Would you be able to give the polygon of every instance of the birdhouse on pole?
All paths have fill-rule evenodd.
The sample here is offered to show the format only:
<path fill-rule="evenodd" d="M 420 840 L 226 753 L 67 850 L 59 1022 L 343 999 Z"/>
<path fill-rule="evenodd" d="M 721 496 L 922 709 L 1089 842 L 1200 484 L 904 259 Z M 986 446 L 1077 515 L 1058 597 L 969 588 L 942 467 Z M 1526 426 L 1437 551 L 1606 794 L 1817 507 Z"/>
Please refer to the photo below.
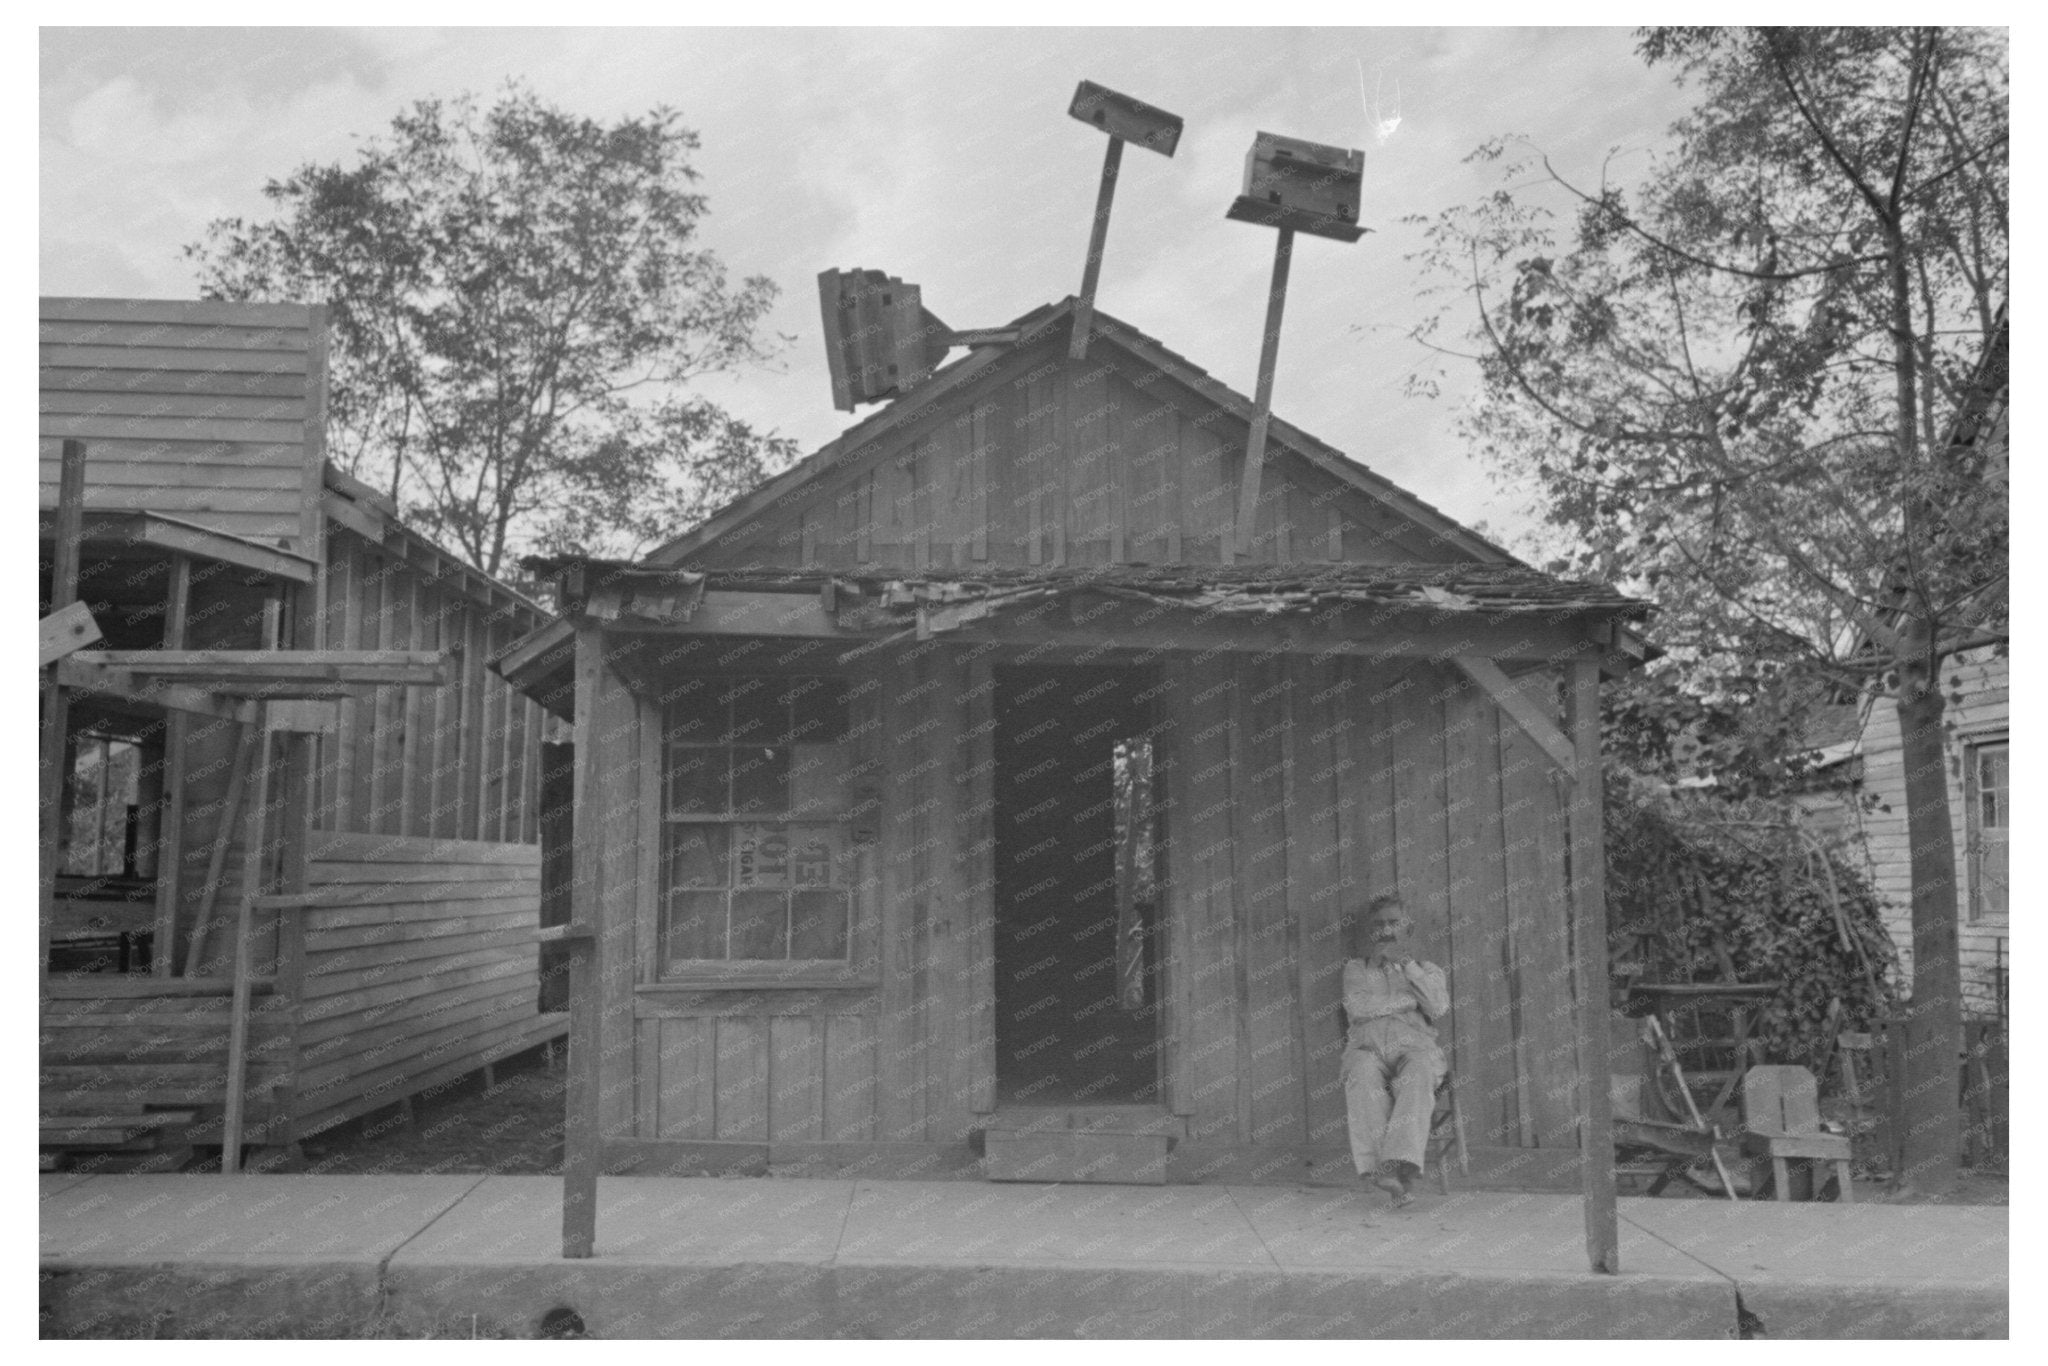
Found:
<path fill-rule="evenodd" d="M 985 346 L 1015 341 L 1015 327 L 954 331 L 922 305 L 921 287 L 876 270 L 827 270 L 818 275 L 821 311 L 835 408 L 852 413 L 858 405 L 899 397 L 927 379 L 954 346 Z"/>
<path fill-rule="evenodd" d="M 1174 156 L 1185 122 L 1178 116 L 1085 79 L 1079 83 L 1069 110 L 1070 115 L 1109 134 L 1078 305 L 1075 311 L 1069 354 L 1073 360 L 1084 359 L 1109 219 L 1124 143 L 1130 142 L 1168 157 Z"/>
<path fill-rule="evenodd" d="M 920 287 L 876 270 L 822 271 L 818 283 L 835 408 L 851 412 L 861 403 L 879 401 L 908 391 L 930 374 L 943 359 L 949 344 L 949 331 L 922 306 Z"/>
<path fill-rule="evenodd" d="M 1362 189 L 1363 153 L 1260 131 L 1247 156 L 1243 193 L 1232 203 L 1226 217 L 1279 229 L 1250 428 L 1242 477 L 1234 543 L 1238 553 L 1249 549 L 1255 524 L 1263 458 L 1270 421 L 1271 398 L 1294 235 L 1297 231 L 1354 244 L 1367 230 L 1357 225 Z"/>

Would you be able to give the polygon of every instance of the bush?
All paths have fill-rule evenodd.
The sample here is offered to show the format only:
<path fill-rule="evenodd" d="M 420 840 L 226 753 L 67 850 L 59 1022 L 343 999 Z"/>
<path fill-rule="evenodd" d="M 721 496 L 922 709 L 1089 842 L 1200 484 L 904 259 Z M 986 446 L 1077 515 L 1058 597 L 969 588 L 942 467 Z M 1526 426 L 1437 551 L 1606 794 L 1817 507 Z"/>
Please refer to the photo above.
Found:
<path fill-rule="evenodd" d="M 1610 963 L 1617 990 L 1630 980 L 1782 982 L 1782 990 L 1761 1009 L 1753 1034 L 1766 1061 L 1807 1063 L 1821 1051 L 1831 1000 L 1842 1003 L 1835 1029 L 1866 1029 L 1896 1007 L 1896 952 L 1882 922 L 1875 893 L 1859 872 L 1803 829 L 1796 806 L 1759 798 L 1738 801 L 1662 788 L 1610 770 L 1606 814 Z"/>

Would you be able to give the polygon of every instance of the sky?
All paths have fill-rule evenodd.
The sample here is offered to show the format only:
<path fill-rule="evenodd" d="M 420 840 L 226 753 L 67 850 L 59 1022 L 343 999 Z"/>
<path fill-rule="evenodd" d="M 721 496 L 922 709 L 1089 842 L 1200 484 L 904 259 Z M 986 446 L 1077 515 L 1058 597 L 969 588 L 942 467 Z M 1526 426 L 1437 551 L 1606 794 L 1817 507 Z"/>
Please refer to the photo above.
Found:
<path fill-rule="evenodd" d="M 261 185 L 307 162 L 342 162 L 414 100 L 525 82 L 547 100 L 604 121 L 668 104 L 703 138 L 694 161 L 711 208 L 701 234 L 735 276 L 765 274 L 782 288 L 769 326 L 792 339 L 771 368 L 708 381 L 704 390 L 743 419 L 816 448 L 857 418 L 832 409 L 814 278 L 826 267 L 878 269 L 922 286 L 924 305 L 953 328 L 990 327 L 1079 290 L 1105 137 L 1065 113 L 1079 79 L 1088 78 L 1183 116 L 1187 126 L 1175 158 L 1126 149 L 1097 302 L 1246 394 L 1253 388 L 1275 232 L 1225 219 L 1255 132 L 1270 131 L 1365 151 L 1361 242 L 1297 238 L 1277 367 L 1274 411 L 1461 520 L 1513 541 L 1531 524 L 1527 497 L 1497 488 L 1458 437 L 1459 388 L 1434 401 L 1404 396 L 1404 381 L 1430 358 L 1407 334 L 1436 307 L 1410 255 L 1422 242 L 1408 215 L 1431 215 L 1493 189 L 1492 171 L 1464 159 L 1492 135 L 1522 134 L 1582 182 L 1637 173 L 1686 100 L 1669 78 L 1638 60 L 1628 29 L 233 29 L 42 29 L 40 40 L 40 293 L 194 298 L 197 279 L 180 251 L 219 216 L 267 217 Z"/>

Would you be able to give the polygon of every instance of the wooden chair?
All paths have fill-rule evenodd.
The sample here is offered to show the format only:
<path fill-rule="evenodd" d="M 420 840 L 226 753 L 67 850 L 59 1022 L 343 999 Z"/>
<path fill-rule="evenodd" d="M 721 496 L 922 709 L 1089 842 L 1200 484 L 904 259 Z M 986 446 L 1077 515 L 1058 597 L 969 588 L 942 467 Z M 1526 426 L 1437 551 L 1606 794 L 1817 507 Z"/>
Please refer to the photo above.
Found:
<path fill-rule="evenodd" d="M 1453 1148 L 1461 1175 L 1469 1175 L 1469 1161 L 1464 1124 L 1455 1086 L 1454 1074 L 1448 1071 L 1436 1091 L 1430 1130 L 1424 1153 L 1424 1168 L 1434 1165 L 1440 1194 L 1449 1195 L 1448 1156 Z"/>
<path fill-rule="evenodd" d="M 1821 1130 L 1817 1086 L 1812 1072 L 1798 1065 L 1760 1065 L 1749 1068 L 1743 1079 L 1742 1103 L 1744 1126 L 1741 1144 L 1746 1155 L 1770 1157 L 1775 1198 L 1780 1201 L 1792 1200 L 1790 1163 L 1796 1160 L 1811 1164 L 1813 1197 L 1819 1199 L 1823 1183 L 1818 1163 L 1831 1164 L 1842 1204 L 1854 1201 L 1849 1167 L 1850 1141 L 1846 1136 L 1827 1133 Z"/>

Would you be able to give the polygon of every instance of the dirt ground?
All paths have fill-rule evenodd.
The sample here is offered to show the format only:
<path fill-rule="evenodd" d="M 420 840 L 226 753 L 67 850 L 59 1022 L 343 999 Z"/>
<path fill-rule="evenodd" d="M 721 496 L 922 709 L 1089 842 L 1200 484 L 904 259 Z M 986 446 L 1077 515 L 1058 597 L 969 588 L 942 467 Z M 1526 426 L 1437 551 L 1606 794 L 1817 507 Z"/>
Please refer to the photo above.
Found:
<path fill-rule="evenodd" d="M 302 1145 L 304 1160 L 296 1169 L 311 1174 L 444 1174 L 448 1173 L 551 1174 L 561 1170 L 565 1071 L 559 1044 L 551 1068 L 540 1049 L 498 1063 L 488 1087 L 481 1072 L 468 1074 L 440 1093 L 413 1098 L 409 1122 L 403 1107 L 392 1106 L 310 1137 Z"/>

